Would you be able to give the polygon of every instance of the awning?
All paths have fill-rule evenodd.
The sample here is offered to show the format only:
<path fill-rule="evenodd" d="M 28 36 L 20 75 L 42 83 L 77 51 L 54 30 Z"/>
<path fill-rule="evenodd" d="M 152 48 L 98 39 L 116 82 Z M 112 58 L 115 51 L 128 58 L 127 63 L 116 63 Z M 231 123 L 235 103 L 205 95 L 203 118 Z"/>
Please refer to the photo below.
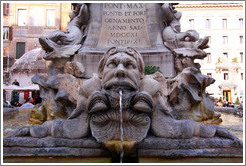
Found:
<path fill-rule="evenodd" d="M 30 91 L 39 90 L 39 86 L 35 84 L 29 86 L 23 87 L 18 86 L 14 85 L 8 85 L 8 86 L 3 84 L 3 89 L 7 91 Z"/>

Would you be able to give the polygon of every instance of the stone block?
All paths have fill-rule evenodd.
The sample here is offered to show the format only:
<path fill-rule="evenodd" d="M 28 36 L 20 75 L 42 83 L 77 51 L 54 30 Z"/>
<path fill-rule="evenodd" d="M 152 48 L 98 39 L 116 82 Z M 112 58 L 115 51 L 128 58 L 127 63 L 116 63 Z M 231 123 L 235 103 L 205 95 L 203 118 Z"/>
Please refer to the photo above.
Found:
<path fill-rule="evenodd" d="M 148 136 L 138 145 L 137 150 L 138 157 L 152 157 L 179 158 L 202 157 L 208 157 L 215 158 L 220 157 L 243 158 L 243 147 L 236 144 L 233 144 L 232 140 L 215 137 L 216 138 L 201 138 L 195 137 L 191 139 L 174 139 L 160 138 L 153 136 Z M 91 137 L 84 138 L 80 139 L 73 139 L 55 138 L 49 137 L 43 138 L 21 137 L 6 137 L 3 141 L 3 153 L 4 157 L 17 156 L 22 156 L 29 157 L 27 156 L 52 157 L 108 157 L 112 156 L 111 152 L 99 143 L 97 143 L 95 139 Z"/>

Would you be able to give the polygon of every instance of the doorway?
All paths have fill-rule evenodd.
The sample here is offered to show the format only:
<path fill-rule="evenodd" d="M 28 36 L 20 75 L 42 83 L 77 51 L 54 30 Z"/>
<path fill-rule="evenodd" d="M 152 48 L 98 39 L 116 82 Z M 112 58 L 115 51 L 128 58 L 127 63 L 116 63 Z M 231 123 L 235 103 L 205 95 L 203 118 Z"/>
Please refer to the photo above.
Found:
<path fill-rule="evenodd" d="M 229 102 L 231 102 L 231 90 L 223 90 L 223 99 Z"/>

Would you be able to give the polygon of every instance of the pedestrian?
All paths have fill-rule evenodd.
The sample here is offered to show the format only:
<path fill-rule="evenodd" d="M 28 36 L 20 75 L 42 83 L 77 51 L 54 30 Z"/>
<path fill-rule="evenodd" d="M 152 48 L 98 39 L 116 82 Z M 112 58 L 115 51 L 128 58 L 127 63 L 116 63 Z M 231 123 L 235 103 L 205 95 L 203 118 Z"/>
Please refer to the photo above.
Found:
<path fill-rule="evenodd" d="M 38 104 L 42 103 L 42 99 L 39 95 L 36 100 L 36 104 Z"/>
<path fill-rule="evenodd" d="M 33 102 L 33 98 L 27 98 L 26 101 L 21 107 L 32 108 L 35 106 L 32 104 Z"/>
<path fill-rule="evenodd" d="M 20 86 L 18 80 L 17 82 L 16 78 L 12 84 L 13 85 L 15 85 Z"/>

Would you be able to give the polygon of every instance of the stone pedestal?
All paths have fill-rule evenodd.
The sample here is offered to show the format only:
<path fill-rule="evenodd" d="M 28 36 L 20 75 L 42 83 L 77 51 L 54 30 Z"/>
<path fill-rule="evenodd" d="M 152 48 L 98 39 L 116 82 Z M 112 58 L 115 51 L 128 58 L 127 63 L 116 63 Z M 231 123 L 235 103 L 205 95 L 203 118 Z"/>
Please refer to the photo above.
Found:
<path fill-rule="evenodd" d="M 4 152 L 3 152 L 5 157 L 14 156 L 26 156 L 53 157 L 91 157 L 110 156 L 110 155 L 109 151 L 101 147 L 99 143 L 96 142 L 94 138 L 90 137 L 91 138 L 75 139 L 67 139 L 47 137 L 45 138 L 22 137 L 21 137 L 15 137 L 11 138 L 5 138 L 4 141 Z"/>
<path fill-rule="evenodd" d="M 148 137 L 142 141 L 138 148 L 138 156 L 141 157 L 156 157 L 175 158 L 198 157 L 243 157 L 243 147 L 238 145 L 233 144 L 233 141 L 229 139 L 224 139 L 216 137 L 212 138 L 199 138 L 195 137 L 190 139 L 171 139 L 152 137 Z"/>
<path fill-rule="evenodd" d="M 97 3 L 89 4 L 90 14 L 90 20 L 87 29 L 87 36 L 82 47 L 75 56 L 74 60 L 81 62 L 84 66 L 86 70 L 85 75 L 87 78 L 91 77 L 93 73 L 97 73 L 97 66 L 99 61 L 103 55 L 109 48 L 114 46 L 121 47 L 132 47 L 139 51 L 142 55 L 146 66 L 158 66 L 166 77 L 174 77 L 176 73 L 174 69 L 174 59 L 172 53 L 164 46 L 162 36 L 163 24 L 162 17 L 163 17 L 160 4 L 141 3 L 107 3 L 103 4 Z"/>

